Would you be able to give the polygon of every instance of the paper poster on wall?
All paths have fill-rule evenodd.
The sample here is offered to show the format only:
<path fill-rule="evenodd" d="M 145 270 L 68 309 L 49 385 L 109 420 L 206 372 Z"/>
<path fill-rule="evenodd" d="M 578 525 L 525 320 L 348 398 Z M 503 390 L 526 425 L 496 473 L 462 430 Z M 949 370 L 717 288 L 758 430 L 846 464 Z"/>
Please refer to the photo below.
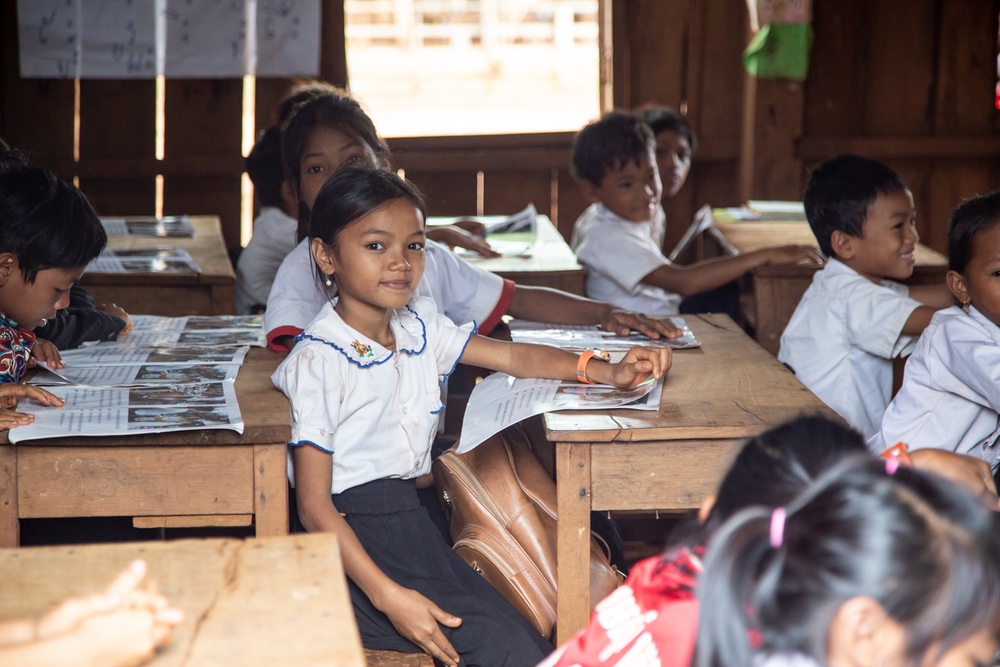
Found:
<path fill-rule="evenodd" d="M 319 76 L 320 28 L 321 20 L 319 0 L 257 0 L 256 33 L 257 59 L 256 76 L 267 77 L 287 76 L 291 71 L 304 75 Z"/>
<path fill-rule="evenodd" d="M 263 76 L 317 76 L 319 69 L 320 0 L 18 0 L 18 23 L 22 78 L 152 78 L 159 74 L 179 78 L 232 78 L 252 74 Z"/>

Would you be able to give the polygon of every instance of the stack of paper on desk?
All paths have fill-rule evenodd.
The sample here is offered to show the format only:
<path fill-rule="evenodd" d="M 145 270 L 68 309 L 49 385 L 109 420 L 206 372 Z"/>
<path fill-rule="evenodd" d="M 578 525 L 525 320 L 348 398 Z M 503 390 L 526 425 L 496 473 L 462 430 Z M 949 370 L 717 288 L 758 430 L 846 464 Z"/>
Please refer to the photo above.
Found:
<path fill-rule="evenodd" d="M 687 325 L 683 318 L 674 317 L 670 320 L 684 333 L 678 338 L 670 339 L 662 338 L 654 340 L 636 332 L 624 337 L 602 330 L 595 326 L 583 325 L 550 324 L 513 319 L 509 323 L 512 339 L 516 342 L 522 342 L 549 345 L 562 348 L 581 351 L 590 348 L 598 348 L 610 351 L 627 350 L 636 345 L 655 347 L 667 347 L 675 349 L 699 348 L 701 344 Z"/>
<path fill-rule="evenodd" d="M 23 400 L 17 409 L 36 415 L 34 423 L 10 429 L 10 442 L 77 435 L 112 435 L 204 429 L 230 429 L 242 433 L 243 423 L 234 388 L 235 378 L 251 344 L 260 345 L 263 335 L 260 318 L 212 317 L 171 318 L 134 316 L 135 329 L 117 342 L 100 344 L 64 352 L 65 369 L 39 371 L 31 380 L 66 401 L 62 408 L 43 406 L 31 400 Z"/>

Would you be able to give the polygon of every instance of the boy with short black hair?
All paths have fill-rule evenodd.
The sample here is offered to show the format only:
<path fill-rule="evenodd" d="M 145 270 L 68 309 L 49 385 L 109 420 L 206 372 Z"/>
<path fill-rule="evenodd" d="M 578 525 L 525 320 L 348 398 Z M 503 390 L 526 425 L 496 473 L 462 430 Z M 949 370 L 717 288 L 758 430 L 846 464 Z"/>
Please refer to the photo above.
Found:
<path fill-rule="evenodd" d="M 18 398 L 31 397 L 46 405 L 62 405 L 62 400 L 39 388 L 18 384 L 27 370 L 35 337 L 32 329 L 43 325 L 60 309 L 68 306 L 70 290 L 88 263 L 100 254 L 108 239 L 96 214 L 80 191 L 42 168 L 27 166 L 0 173 L 0 429 L 31 422 L 32 416 L 14 412 Z"/>
<path fill-rule="evenodd" d="M 830 258 L 825 267 L 815 275 L 782 336 L 778 359 L 791 367 L 800 380 L 866 438 L 877 431 L 890 398 L 892 386 L 892 358 L 909 354 L 917 337 L 924 330 L 936 310 L 951 305 L 952 299 L 945 285 L 907 287 L 892 281 L 906 279 L 912 274 L 919 237 L 915 228 L 915 210 L 912 195 L 899 175 L 881 162 L 854 155 L 840 155 L 821 164 L 811 173 L 804 197 L 806 216 L 821 248 Z"/>
<path fill-rule="evenodd" d="M 613 110 L 582 129 L 574 139 L 572 157 L 573 170 L 587 199 L 593 203 L 575 222 L 571 244 L 579 259 L 588 269 L 586 288 L 588 298 L 610 303 L 618 307 L 659 316 L 677 314 L 681 298 L 716 288 L 759 266 L 774 264 L 793 264 L 810 260 L 820 263 L 822 259 L 816 249 L 808 246 L 785 246 L 761 250 L 732 257 L 713 259 L 682 267 L 674 265 L 663 255 L 664 215 L 660 202 L 662 186 L 655 159 L 655 140 L 649 127 L 635 115 Z"/>

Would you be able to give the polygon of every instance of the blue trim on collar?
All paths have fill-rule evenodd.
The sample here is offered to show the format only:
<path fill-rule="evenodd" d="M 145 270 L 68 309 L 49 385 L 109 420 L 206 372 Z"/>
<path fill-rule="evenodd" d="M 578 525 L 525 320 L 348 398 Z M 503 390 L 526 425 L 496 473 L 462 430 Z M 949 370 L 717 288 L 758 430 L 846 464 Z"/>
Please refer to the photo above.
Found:
<path fill-rule="evenodd" d="M 306 445 L 310 445 L 321 451 L 332 455 L 334 452 L 333 450 L 329 450 L 321 446 L 314 442 L 307 440 L 300 440 L 302 441 L 292 442 L 290 441 L 286 444 L 290 447 L 301 447 Z"/>
<path fill-rule="evenodd" d="M 445 408 L 445 405 L 442 403 L 437 409 L 430 411 L 430 414 L 438 414 L 442 412 Z"/>
<path fill-rule="evenodd" d="M 400 347 L 399 351 L 408 353 L 409 354 L 420 355 L 426 348 L 427 341 L 426 334 L 426 325 L 417 313 L 407 305 L 405 305 L 406 310 L 413 314 L 413 315 L 420 324 L 422 329 L 421 334 L 422 340 L 422 344 L 419 350 L 412 349 L 408 349 L 404 347 Z"/>
<path fill-rule="evenodd" d="M 293 338 L 297 342 L 304 340 L 312 340 L 329 346 L 340 352 L 349 362 L 354 364 L 360 368 L 368 368 L 375 365 L 380 365 L 390 360 L 395 353 L 389 350 L 389 354 L 380 360 L 373 360 L 367 363 L 362 363 L 355 359 L 342 348 L 335 344 L 322 338 L 316 337 L 304 332 Z"/>
<path fill-rule="evenodd" d="M 452 368 L 447 373 L 442 376 L 442 381 L 446 381 L 455 370 L 460 362 L 471 338 L 478 333 L 478 324 L 473 320 L 473 328 L 466 341 Z"/>

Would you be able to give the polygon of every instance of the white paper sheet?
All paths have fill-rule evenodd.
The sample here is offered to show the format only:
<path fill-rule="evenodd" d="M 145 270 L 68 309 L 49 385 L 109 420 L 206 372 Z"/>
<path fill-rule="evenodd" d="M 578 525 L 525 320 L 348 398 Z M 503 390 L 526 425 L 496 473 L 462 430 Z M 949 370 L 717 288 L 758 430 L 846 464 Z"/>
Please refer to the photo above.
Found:
<path fill-rule="evenodd" d="M 580 351 L 591 348 L 597 348 L 612 351 L 626 351 L 636 345 L 651 347 L 668 347 L 674 349 L 687 349 L 702 346 L 682 317 L 674 317 L 670 319 L 684 333 L 678 338 L 653 340 L 635 331 L 630 336 L 621 337 L 600 329 L 595 326 L 583 325 L 550 324 L 514 319 L 508 322 L 514 342 L 520 342 L 550 345 L 561 348 Z"/>

